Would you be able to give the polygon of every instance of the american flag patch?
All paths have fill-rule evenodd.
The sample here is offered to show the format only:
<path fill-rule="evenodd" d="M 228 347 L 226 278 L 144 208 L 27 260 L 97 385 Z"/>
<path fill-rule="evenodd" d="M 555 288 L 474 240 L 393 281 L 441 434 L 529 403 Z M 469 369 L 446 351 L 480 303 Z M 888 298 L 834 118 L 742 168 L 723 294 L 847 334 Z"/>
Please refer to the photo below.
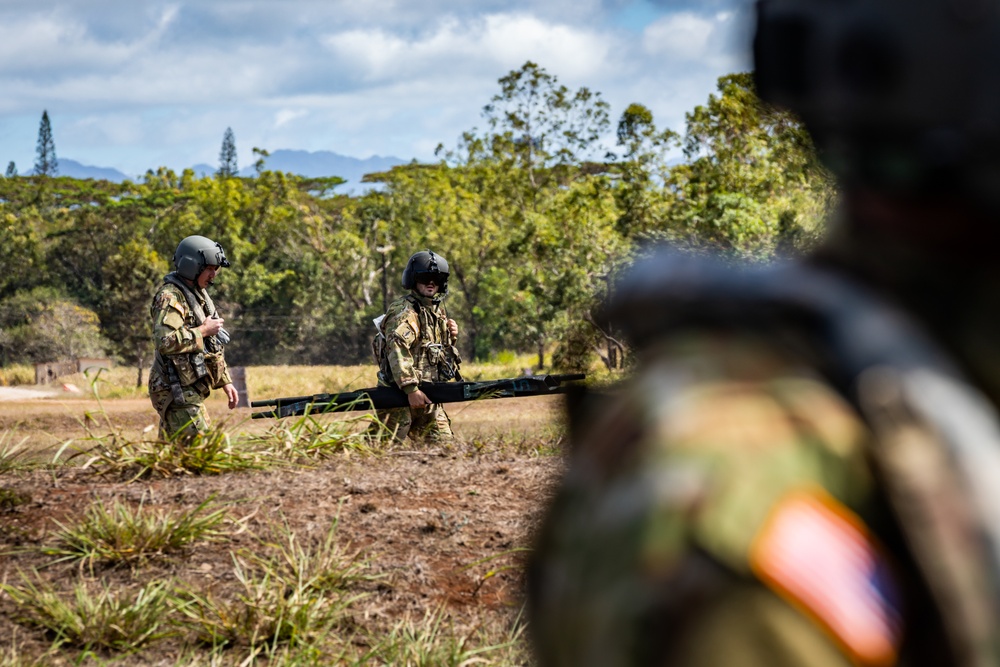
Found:
<path fill-rule="evenodd" d="M 824 491 L 818 488 L 790 494 L 775 507 L 751 547 L 751 565 L 756 575 L 784 598 L 819 622 L 858 663 L 875 666 L 890 665 L 896 661 L 901 632 L 898 590 L 888 566 L 862 521 L 848 509 Z"/>

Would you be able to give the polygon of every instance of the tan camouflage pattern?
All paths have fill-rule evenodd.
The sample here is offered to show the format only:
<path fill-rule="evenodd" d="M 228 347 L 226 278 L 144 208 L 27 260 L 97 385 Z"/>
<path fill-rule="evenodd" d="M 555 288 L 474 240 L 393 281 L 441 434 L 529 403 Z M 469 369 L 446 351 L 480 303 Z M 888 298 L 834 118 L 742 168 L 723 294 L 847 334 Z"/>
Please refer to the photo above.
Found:
<path fill-rule="evenodd" d="M 443 367 L 450 363 L 461 364 L 461 358 L 447 329 L 447 312 L 440 300 L 429 299 L 415 294 L 410 294 L 391 302 L 381 326 L 386 339 L 386 354 L 393 381 L 404 391 L 420 382 L 444 381 L 448 379 L 443 372 Z"/>
<path fill-rule="evenodd" d="M 432 442 L 447 442 L 453 439 L 453 433 L 450 420 L 443 406 L 439 404 L 433 404 L 424 408 L 400 408 L 378 411 L 377 416 L 386 431 L 380 431 L 380 435 L 390 437 L 400 443 L 408 436 L 414 440 Z"/>
<path fill-rule="evenodd" d="M 158 391 L 150 393 L 150 398 L 154 408 L 160 416 L 159 437 L 166 439 L 185 440 L 208 430 L 209 426 L 208 414 L 204 404 L 204 399 L 199 390 L 192 386 L 183 389 L 184 405 L 173 405 L 171 391 Z"/>
<path fill-rule="evenodd" d="M 785 602 L 755 576 L 749 565 L 749 548 L 774 506 L 791 491 L 820 487 L 864 520 L 875 537 L 894 547 L 901 542 L 875 478 L 867 452 L 873 435 L 852 407 L 807 368 L 766 342 L 745 335 L 693 334 L 665 341 L 644 353 L 636 375 L 589 415 L 577 431 L 571 464 L 544 525 L 531 569 L 531 630 L 543 667 L 654 665 L 690 666 L 735 665 L 846 667 L 854 663 L 818 622 Z M 904 549 L 894 550 L 893 571 L 911 606 L 905 609 L 930 646 L 942 645 L 940 625 Z M 924 664 L 949 664 L 940 652 L 923 651 Z M 907 657 L 922 650 L 911 646 Z"/>
<path fill-rule="evenodd" d="M 420 382 L 434 382 L 448 380 L 445 368 L 448 364 L 460 365 L 461 358 L 447 327 L 448 314 L 440 299 L 429 299 L 412 293 L 391 302 L 381 326 L 386 340 L 386 362 L 393 381 L 407 393 L 414 391 Z M 443 406 L 433 405 L 422 409 L 402 408 L 378 411 L 376 416 L 387 429 L 382 434 L 390 433 L 396 441 L 403 441 L 407 437 L 420 440 L 447 441 L 453 438 L 450 420 Z"/>
<path fill-rule="evenodd" d="M 197 327 L 199 323 L 178 286 L 164 283 L 153 298 L 150 313 L 153 323 L 153 337 L 156 355 L 149 375 L 148 388 L 151 403 L 160 416 L 160 437 L 173 434 L 181 429 L 203 431 L 209 427 L 204 402 L 211 390 L 232 382 L 223 353 L 206 353 L 206 366 L 214 367 L 219 376 L 214 383 L 206 377 L 198 379 L 190 361 L 190 353 L 204 352 L 204 339 Z M 172 359 L 176 365 L 185 400 L 185 405 L 176 405 L 172 402 L 169 379 L 162 363 L 163 359 Z M 207 302 L 202 289 L 192 289 L 203 305 Z"/>

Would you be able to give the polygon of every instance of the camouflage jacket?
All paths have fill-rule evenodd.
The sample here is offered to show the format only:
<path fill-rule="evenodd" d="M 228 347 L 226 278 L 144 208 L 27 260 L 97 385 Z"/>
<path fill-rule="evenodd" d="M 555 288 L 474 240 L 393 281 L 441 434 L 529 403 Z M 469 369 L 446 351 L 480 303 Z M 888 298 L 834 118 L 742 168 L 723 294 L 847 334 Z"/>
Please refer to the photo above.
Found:
<path fill-rule="evenodd" d="M 543 665 L 728 664 L 808 665 L 995 665 L 998 654 L 995 552 L 1000 461 L 1000 427 L 994 410 L 903 314 L 830 275 L 785 270 L 763 278 L 723 270 L 718 281 L 663 271 L 663 259 L 645 276 L 622 288 L 618 318 L 630 321 L 630 338 L 643 349 L 636 375 L 617 392 L 577 417 L 571 464 L 545 523 L 530 572 L 533 630 Z"/>
<path fill-rule="evenodd" d="M 390 379 L 407 393 L 412 393 L 422 381 L 445 381 L 453 379 L 462 359 L 447 328 L 447 313 L 441 299 L 428 299 L 412 293 L 391 302 L 380 326 L 381 341 L 376 337 L 375 352 L 380 368 L 380 382 L 387 383 Z"/>
<path fill-rule="evenodd" d="M 205 397 L 214 388 L 220 388 L 232 382 L 224 356 L 224 351 L 219 347 L 214 351 L 206 350 L 206 342 L 197 328 L 205 317 L 199 315 L 215 313 L 215 305 L 205 290 L 196 288 L 191 290 L 200 305 L 202 313 L 196 313 L 190 306 L 181 288 L 166 281 L 154 296 L 150 310 L 155 348 L 154 360 L 149 379 L 149 392 L 169 391 L 171 380 L 167 363 L 172 364 L 176 370 L 178 383 L 183 387 L 195 385 Z M 207 372 L 204 376 L 199 370 L 202 363 Z"/>

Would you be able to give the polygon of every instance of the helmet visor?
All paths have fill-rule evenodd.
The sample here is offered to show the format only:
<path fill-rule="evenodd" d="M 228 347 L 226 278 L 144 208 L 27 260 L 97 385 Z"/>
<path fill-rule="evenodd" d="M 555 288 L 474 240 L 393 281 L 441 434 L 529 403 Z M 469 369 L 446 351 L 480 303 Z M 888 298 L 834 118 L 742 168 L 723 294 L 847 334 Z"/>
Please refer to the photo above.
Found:
<path fill-rule="evenodd" d="M 215 266 L 223 268 L 229 268 L 231 265 L 227 258 L 224 250 L 220 243 L 215 243 L 215 248 L 201 251 L 207 266 Z"/>
<path fill-rule="evenodd" d="M 447 281 L 447 275 L 439 272 L 422 272 L 416 274 L 416 283 L 429 284 L 433 283 L 439 286 L 444 285 Z"/>

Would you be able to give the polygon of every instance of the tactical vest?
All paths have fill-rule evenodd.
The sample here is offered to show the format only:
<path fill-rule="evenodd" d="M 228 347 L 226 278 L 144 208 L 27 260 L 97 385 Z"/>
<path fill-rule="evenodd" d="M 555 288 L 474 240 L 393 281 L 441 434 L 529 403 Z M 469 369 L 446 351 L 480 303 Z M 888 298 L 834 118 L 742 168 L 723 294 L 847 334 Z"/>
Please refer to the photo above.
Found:
<path fill-rule="evenodd" d="M 844 278 L 802 264 L 740 270 L 688 256 L 662 254 L 641 263 L 616 290 L 618 295 L 607 314 L 639 348 L 679 333 L 715 330 L 745 332 L 773 342 L 818 372 L 852 404 L 874 434 L 871 456 L 897 519 L 930 590 L 942 612 L 946 631 L 961 665 L 977 667 L 996 664 L 1000 655 L 1000 423 L 996 408 L 961 373 L 918 324 L 893 305 Z"/>
<path fill-rule="evenodd" d="M 450 335 L 447 329 L 447 316 L 442 305 L 440 314 L 436 314 L 432 309 L 422 305 L 417 297 L 410 293 L 401 298 L 403 309 L 394 307 L 399 301 L 393 303 L 388 312 L 377 321 L 377 332 L 371 344 L 374 361 L 379 366 L 378 377 L 380 383 L 390 385 L 394 383 L 393 374 L 389 364 L 387 349 L 387 334 L 385 327 L 388 321 L 394 320 L 408 311 L 416 312 L 418 319 L 418 329 L 417 340 L 409 348 L 415 369 L 420 373 L 422 379 L 428 379 L 432 381 L 447 381 L 461 377 L 459 367 L 461 360 L 456 349 L 450 343 Z"/>
<path fill-rule="evenodd" d="M 158 350 L 154 352 L 154 367 L 162 376 L 168 379 L 175 403 L 183 403 L 181 388 L 191 386 L 204 378 L 210 388 L 217 388 L 226 370 L 223 356 L 224 346 L 229 340 L 229 334 L 222 329 L 219 334 L 205 339 L 205 352 L 200 351 L 186 354 L 163 356 Z M 206 290 L 200 290 L 204 306 L 191 288 L 173 272 L 164 277 L 164 283 L 177 287 L 187 303 L 193 322 L 191 327 L 198 327 L 210 316 L 217 316 L 217 311 L 213 302 Z"/>

